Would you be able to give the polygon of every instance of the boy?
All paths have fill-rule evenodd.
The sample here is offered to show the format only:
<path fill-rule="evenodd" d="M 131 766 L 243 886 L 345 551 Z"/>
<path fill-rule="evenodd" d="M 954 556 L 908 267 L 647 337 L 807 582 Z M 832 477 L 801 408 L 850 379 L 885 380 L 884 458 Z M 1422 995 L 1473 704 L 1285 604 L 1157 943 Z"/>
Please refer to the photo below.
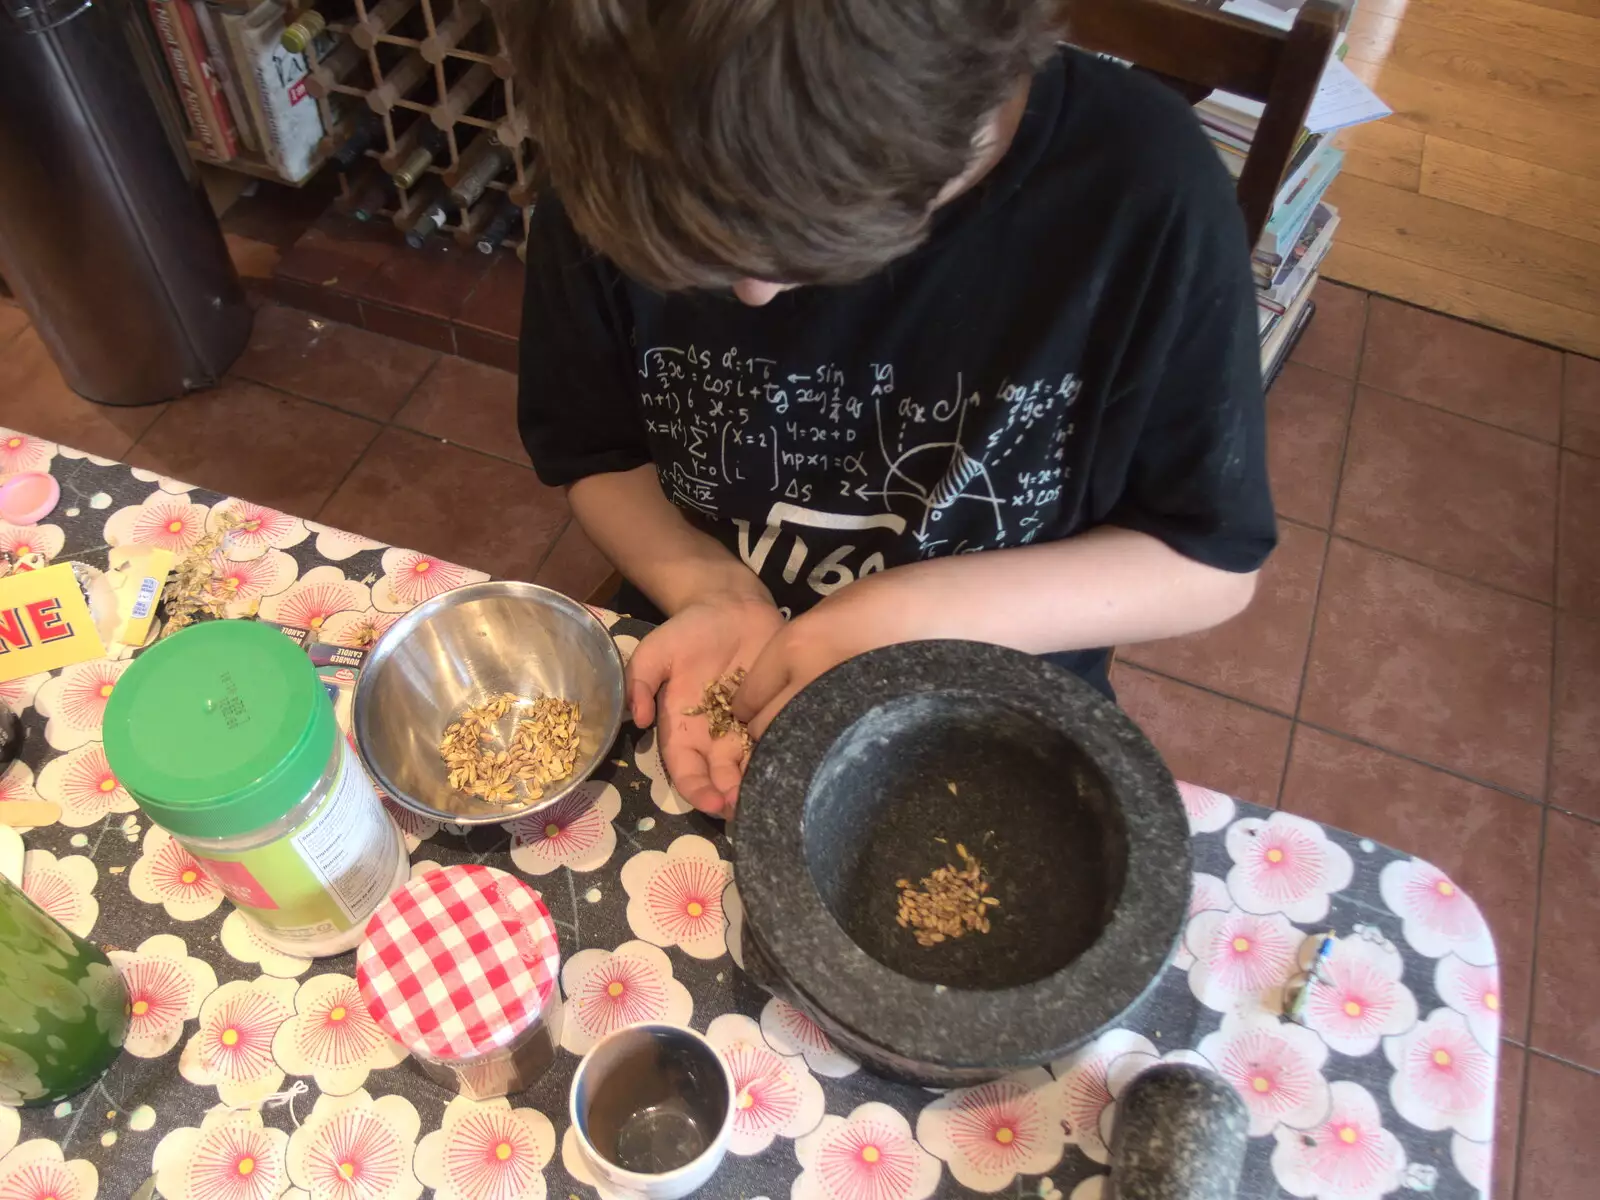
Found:
<path fill-rule="evenodd" d="M 922 637 L 979 639 L 1053 657 L 1109 694 L 1107 646 L 1203 630 L 1243 611 L 1277 535 L 1264 465 L 1264 422 L 1248 248 L 1229 179 L 1184 103 L 1155 81 L 1055 45 L 1058 0 L 513 0 L 521 78 L 554 197 L 540 202 L 528 250 L 519 407 L 521 433 L 541 478 L 565 488 L 581 528 L 665 619 L 638 647 L 627 671 L 631 716 L 641 727 L 659 718 L 663 759 L 676 786 L 698 809 L 725 815 L 738 797 L 740 745 L 687 715 L 707 682 L 748 667 L 734 707 L 757 737 L 796 690 L 849 656 Z"/>

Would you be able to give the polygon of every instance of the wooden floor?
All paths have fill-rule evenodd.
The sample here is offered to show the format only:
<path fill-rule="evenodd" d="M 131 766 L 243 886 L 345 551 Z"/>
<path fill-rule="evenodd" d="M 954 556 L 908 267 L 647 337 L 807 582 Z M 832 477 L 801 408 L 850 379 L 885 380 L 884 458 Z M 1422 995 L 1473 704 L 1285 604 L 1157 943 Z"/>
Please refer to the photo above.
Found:
<path fill-rule="evenodd" d="M 1331 195 L 1344 220 L 1324 273 L 1329 277 L 1589 355 L 1600 356 L 1600 0 L 1360 0 L 1350 31 L 1349 63 L 1395 111 L 1394 118 L 1344 134 L 1348 160 Z"/>

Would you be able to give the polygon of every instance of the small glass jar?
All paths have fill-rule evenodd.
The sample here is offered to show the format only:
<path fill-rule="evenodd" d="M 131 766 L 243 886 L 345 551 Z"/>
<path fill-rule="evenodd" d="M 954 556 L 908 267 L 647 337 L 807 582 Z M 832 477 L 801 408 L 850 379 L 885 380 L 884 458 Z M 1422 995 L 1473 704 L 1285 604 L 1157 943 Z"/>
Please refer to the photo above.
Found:
<path fill-rule="evenodd" d="M 560 955 L 556 927 L 539 893 L 511 874 L 478 863 L 422 871 L 394 893 L 372 918 L 356 958 L 356 981 L 373 1019 L 388 1036 L 406 1048 L 426 1076 L 472 1100 L 484 1100 L 523 1092 L 545 1073 L 556 1059 L 562 1013 L 559 989 Z"/>
<path fill-rule="evenodd" d="M 505 1046 L 462 1057 L 435 1056 L 418 1047 L 411 1048 L 410 1053 L 424 1074 L 439 1084 L 471 1100 L 488 1100 L 517 1094 L 532 1086 L 554 1063 L 558 1046 L 561 1005 L 553 993 L 545 997 L 540 1010 Z"/>
<path fill-rule="evenodd" d="M 119 679 L 105 709 L 105 747 L 111 769 L 150 819 L 173 835 L 270 944 L 292 955 L 319 957 L 349 951 L 360 942 L 367 919 L 410 874 L 404 840 L 338 728 L 329 697 L 306 654 L 274 627 L 246 621 L 214 621 L 185 629 L 145 651 Z"/>

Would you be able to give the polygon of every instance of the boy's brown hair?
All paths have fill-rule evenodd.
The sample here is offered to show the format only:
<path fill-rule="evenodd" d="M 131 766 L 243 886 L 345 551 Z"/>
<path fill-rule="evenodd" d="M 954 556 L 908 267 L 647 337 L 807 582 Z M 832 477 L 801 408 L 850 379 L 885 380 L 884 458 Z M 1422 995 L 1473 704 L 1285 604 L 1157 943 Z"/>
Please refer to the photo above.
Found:
<path fill-rule="evenodd" d="M 504 20 L 512 35 L 526 111 L 545 171 L 579 235 L 633 277 L 662 289 L 726 286 L 742 277 L 785 283 L 841 283 L 867 276 L 921 243 L 938 193 L 970 166 L 982 125 L 1048 53 L 1059 0 L 501 0 Z"/>

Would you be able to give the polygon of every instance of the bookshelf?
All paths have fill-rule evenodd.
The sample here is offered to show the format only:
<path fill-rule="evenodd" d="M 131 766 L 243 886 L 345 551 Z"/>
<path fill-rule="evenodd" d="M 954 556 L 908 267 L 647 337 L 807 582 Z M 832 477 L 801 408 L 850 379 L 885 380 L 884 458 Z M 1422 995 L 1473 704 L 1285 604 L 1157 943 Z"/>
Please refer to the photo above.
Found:
<path fill-rule="evenodd" d="M 385 220 L 410 233 L 424 211 L 437 210 L 429 230 L 469 246 L 486 237 L 523 253 L 534 155 L 517 108 L 516 86 L 505 41 L 484 0 L 151 0 L 144 0 L 147 17 L 166 60 L 168 79 L 185 119 L 184 142 L 192 158 L 254 177 L 300 187 L 331 161 L 339 170 L 339 205 L 366 220 Z M 404 187 L 388 179 L 421 145 L 431 152 Z"/>
<path fill-rule="evenodd" d="M 1270 387 L 1315 311 L 1313 295 L 1322 263 L 1332 247 L 1340 222 L 1338 210 L 1326 200 L 1326 192 L 1343 167 L 1344 154 L 1337 144 L 1339 130 L 1389 115 L 1387 109 L 1342 65 L 1346 39 L 1341 33 L 1278 189 L 1267 224 L 1251 254 L 1256 286 L 1262 377 Z M 1262 116 L 1263 105 L 1217 90 L 1194 105 L 1196 116 L 1229 172 L 1237 181 Z M 1299 8 L 1299 0 L 1227 0 L 1209 5 L 1234 16 L 1288 30 Z"/>

